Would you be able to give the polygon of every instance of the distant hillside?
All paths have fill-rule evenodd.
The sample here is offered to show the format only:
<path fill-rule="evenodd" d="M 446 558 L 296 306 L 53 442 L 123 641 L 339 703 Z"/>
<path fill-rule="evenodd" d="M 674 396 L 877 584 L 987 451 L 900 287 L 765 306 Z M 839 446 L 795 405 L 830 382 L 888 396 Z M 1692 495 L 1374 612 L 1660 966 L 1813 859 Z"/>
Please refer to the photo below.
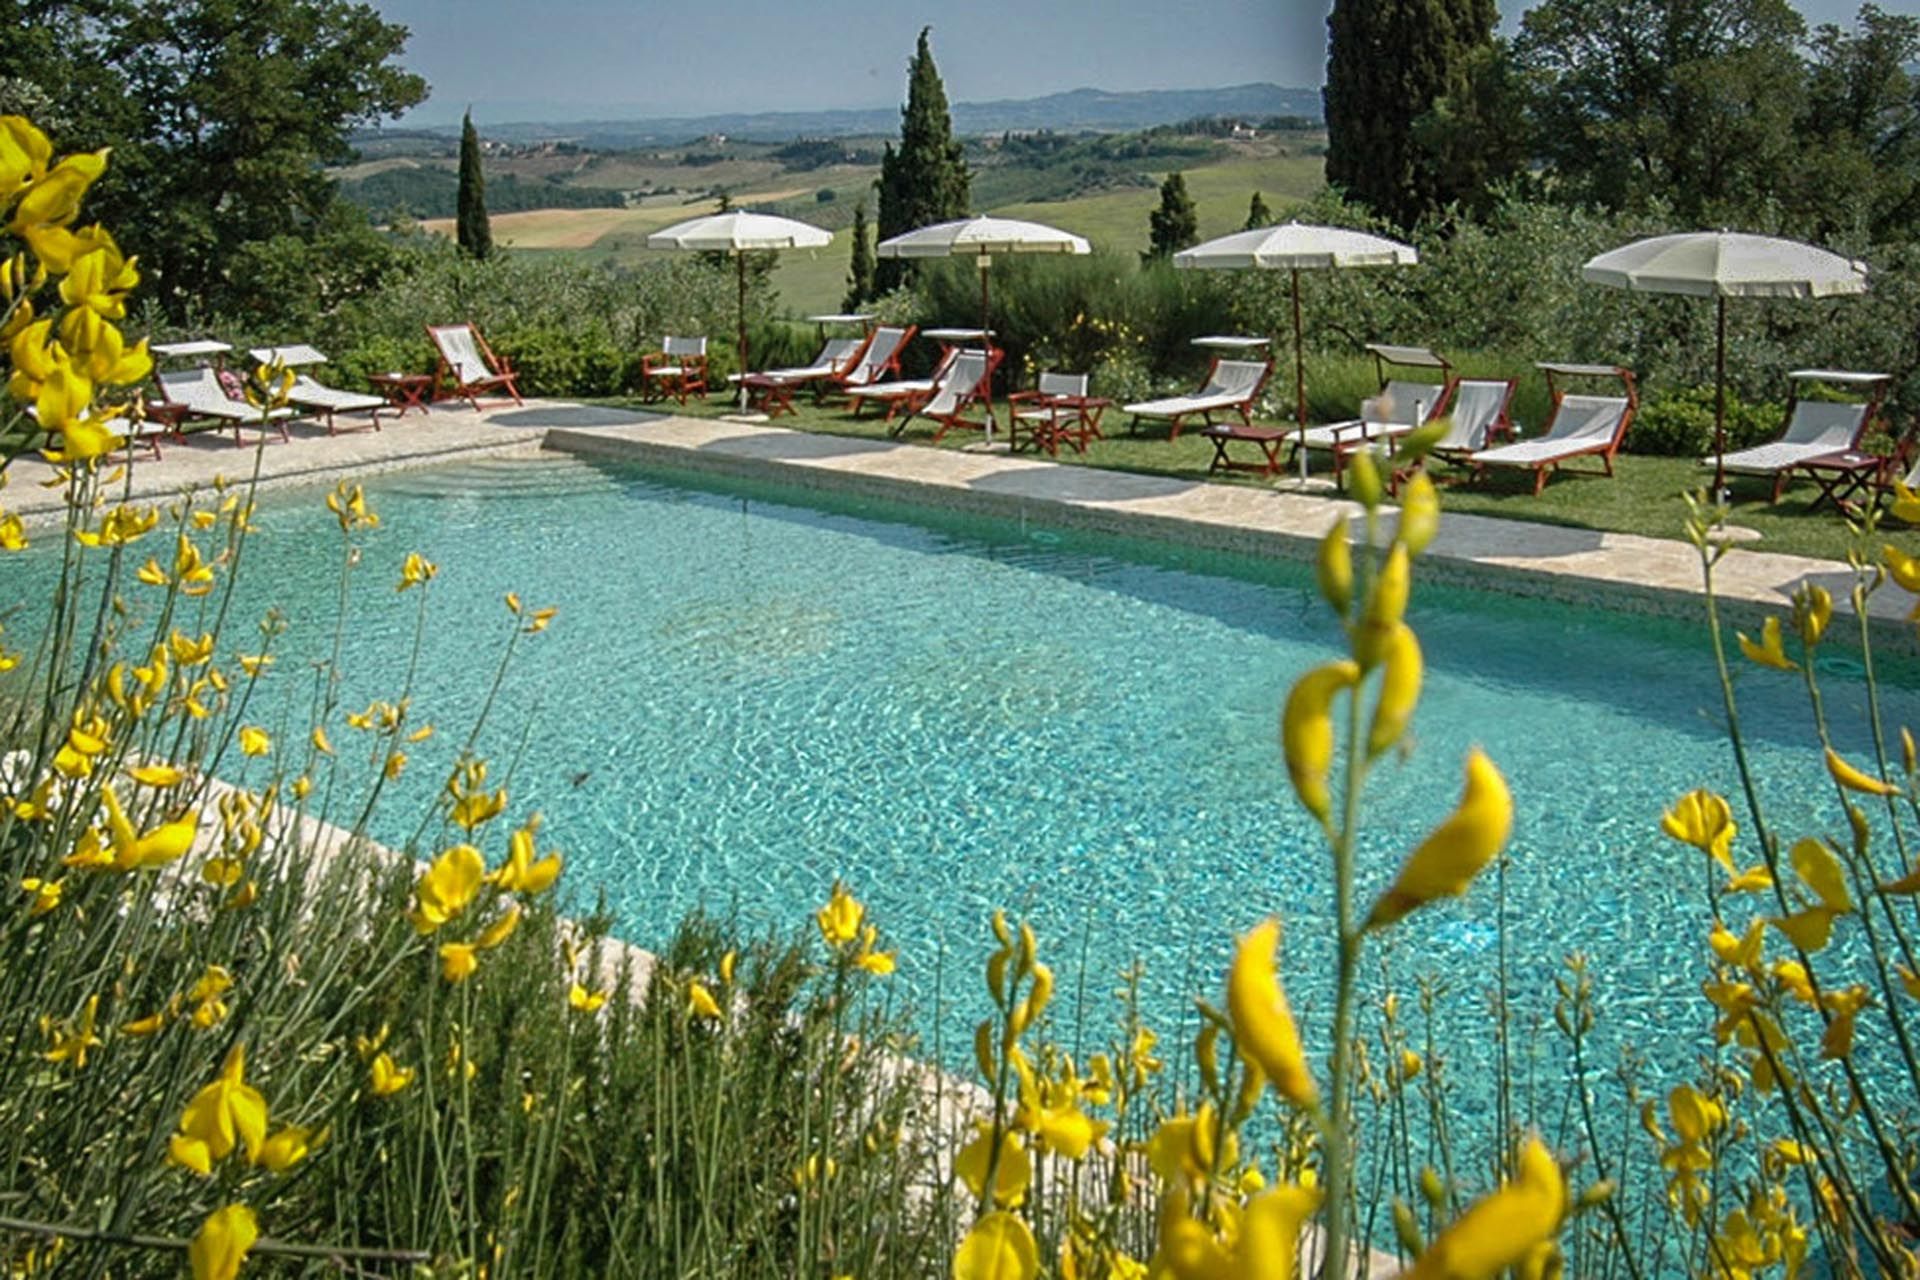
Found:
<path fill-rule="evenodd" d="M 956 130 L 963 134 L 989 134 L 1010 131 L 1138 130 L 1202 117 L 1229 116 L 1256 121 L 1275 116 L 1301 117 L 1317 122 L 1321 116 L 1321 91 L 1260 83 L 1208 89 L 1113 92 L 1085 87 L 1032 99 L 953 104 L 951 112 Z M 743 139 L 784 140 L 799 137 L 883 136 L 898 132 L 898 107 L 857 110 L 749 113 L 656 119 L 488 124 L 482 130 L 489 139 L 522 144 L 563 138 L 595 150 L 621 150 L 666 144 L 719 133 Z M 406 132 L 441 137 L 457 136 L 458 126 L 418 127 Z M 363 155 L 385 135 L 373 130 L 361 138 Z"/>

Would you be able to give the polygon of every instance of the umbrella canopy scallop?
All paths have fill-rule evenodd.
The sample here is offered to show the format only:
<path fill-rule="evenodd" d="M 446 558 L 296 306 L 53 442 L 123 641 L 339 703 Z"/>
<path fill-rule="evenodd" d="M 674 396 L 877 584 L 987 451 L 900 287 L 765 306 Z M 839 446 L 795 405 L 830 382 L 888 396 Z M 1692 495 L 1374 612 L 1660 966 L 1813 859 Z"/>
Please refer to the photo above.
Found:
<path fill-rule="evenodd" d="M 832 244 L 832 233 L 798 220 L 737 210 L 686 220 L 650 234 L 647 239 L 648 248 L 734 253 L 799 248 L 822 248 Z"/>
<path fill-rule="evenodd" d="M 1050 252 L 1085 255 L 1091 252 L 1087 239 L 1045 224 L 983 215 L 919 228 L 880 242 L 876 247 L 877 257 L 916 258 Z"/>
<path fill-rule="evenodd" d="M 1705 232 L 1668 235 L 1641 240 L 1594 257 L 1583 266 L 1582 277 L 1587 282 L 1638 291 L 1705 297 L 1815 298 L 1863 293 L 1867 288 L 1867 267 L 1862 263 L 1801 242 L 1742 233 Z"/>
<path fill-rule="evenodd" d="M 1337 269 L 1374 266 L 1416 265 L 1419 261 L 1417 250 L 1406 244 L 1349 229 L 1292 223 L 1231 234 L 1174 254 L 1174 266 L 1189 269 Z"/>

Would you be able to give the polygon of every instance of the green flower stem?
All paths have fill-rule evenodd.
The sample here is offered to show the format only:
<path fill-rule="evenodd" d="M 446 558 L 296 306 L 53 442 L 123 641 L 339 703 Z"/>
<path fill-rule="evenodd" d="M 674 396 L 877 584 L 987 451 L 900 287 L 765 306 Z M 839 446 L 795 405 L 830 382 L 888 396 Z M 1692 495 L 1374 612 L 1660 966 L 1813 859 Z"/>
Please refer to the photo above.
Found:
<path fill-rule="evenodd" d="M 184 1252 L 191 1247 L 191 1240 L 174 1237 L 135 1233 L 119 1233 L 70 1224 L 52 1223 L 0 1214 L 0 1230 L 38 1236 L 145 1249 Z M 250 1248 L 252 1254 L 342 1262 L 392 1263 L 424 1264 L 431 1261 L 432 1254 L 418 1250 L 376 1249 L 300 1244 L 261 1237 Z"/>

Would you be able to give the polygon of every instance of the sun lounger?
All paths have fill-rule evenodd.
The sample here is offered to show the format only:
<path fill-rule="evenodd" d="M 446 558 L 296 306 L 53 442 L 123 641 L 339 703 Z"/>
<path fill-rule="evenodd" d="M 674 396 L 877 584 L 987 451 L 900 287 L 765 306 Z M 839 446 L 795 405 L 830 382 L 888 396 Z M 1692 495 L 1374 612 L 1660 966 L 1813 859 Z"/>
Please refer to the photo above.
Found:
<path fill-rule="evenodd" d="M 1429 450 L 1429 454 L 1451 461 L 1457 461 L 1511 436 L 1513 428 L 1509 415 L 1511 401 L 1517 386 L 1517 379 L 1497 380 L 1464 379 L 1456 383 L 1448 429 L 1438 442 Z"/>
<path fill-rule="evenodd" d="M 729 381 L 747 387 L 750 404 L 756 404 L 772 416 L 794 412 L 793 395 L 796 388 L 811 385 L 819 387 L 829 380 L 849 372 L 864 352 L 870 341 L 870 336 L 829 338 L 811 364 L 753 372 L 743 375 L 730 373 Z"/>
<path fill-rule="evenodd" d="M 1294 447 L 1334 452 L 1337 472 L 1343 459 L 1364 441 L 1389 440 L 1440 417 L 1446 411 L 1455 386 L 1449 362 L 1428 348 L 1369 343 L 1364 349 L 1374 358 L 1379 392 L 1362 404 L 1359 418 L 1309 428 L 1293 435 Z M 1388 365 L 1438 371 L 1440 382 L 1389 377 Z"/>
<path fill-rule="evenodd" d="M 685 404 L 691 395 L 709 395 L 707 338 L 667 335 L 663 339 L 660 351 L 642 355 L 642 398 L 659 400 L 670 394 L 679 404 Z"/>
<path fill-rule="evenodd" d="M 878 386 L 888 375 L 899 373 L 901 352 L 917 330 L 917 325 L 904 327 L 882 326 L 875 330 L 858 360 L 844 373 L 832 376 L 827 380 L 835 390 L 849 393 Z"/>
<path fill-rule="evenodd" d="M 1772 501 L 1778 502 L 1794 471 L 1805 463 L 1829 455 L 1855 452 L 1892 379 L 1885 374 L 1813 369 L 1788 373 L 1791 395 L 1786 428 L 1777 440 L 1724 455 L 1725 472 L 1772 478 Z M 1869 396 L 1865 402 L 1810 400 L 1801 395 L 1803 384 L 1847 386 Z M 1701 464 L 1712 466 L 1715 459 L 1708 457 Z"/>
<path fill-rule="evenodd" d="M 300 371 L 288 393 L 289 402 L 306 410 L 323 421 L 331 435 L 346 431 L 370 429 L 378 431 L 380 414 L 392 408 L 383 397 L 333 388 Z M 327 357 L 311 345 L 298 344 L 283 346 L 251 349 L 249 354 L 260 364 L 285 366 L 290 368 L 327 362 Z M 335 414 L 368 414 L 365 423 L 344 428 L 338 427 Z"/>
<path fill-rule="evenodd" d="M 477 413 L 480 408 L 479 395 L 503 389 L 517 405 L 523 403 L 516 385 L 516 375 L 509 363 L 494 353 L 471 323 L 426 327 L 438 354 L 438 363 L 434 376 L 435 398 L 466 398 Z"/>
<path fill-rule="evenodd" d="M 264 433 L 270 425 L 284 441 L 289 439 L 284 420 L 293 416 L 293 410 L 283 407 L 264 410 L 230 395 L 219 372 L 208 365 L 185 370 L 156 371 L 155 378 L 160 400 L 178 421 L 212 420 L 233 426 L 236 445 L 243 444 L 242 431 L 250 427 Z"/>
<path fill-rule="evenodd" d="M 793 383 L 802 383 L 836 377 L 851 371 L 854 364 L 864 352 L 870 340 L 866 337 L 841 337 L 827 340 L 821 350 L 810 364 L 754 372 L 748 376 Z M 742 378 L 740 374 L 730 374 L 729 381 L 737 382 Z"/>
<path fill-rule="evenodd" d="M 1362 442 L 1391 440 L 1441 416 L 1448 406 L 1452 383 L 1438 384 L 1393 379 L 1383 387 L 1379 395 L 1363 403 L 1361 418 L 1295 431 L 1292 436 L 1297 448 L 1301 444 L 1311 450 L 1348 451 Z"/>
<path fill-rule="evenodd" d="M 922 398 L 914 398 L 909 405 L 910 411 L 892 431 L 897 436 L 914 416 L 926 416 L 940 424 L 933 438 L 936 443 L 952 428 L 984 429 L 989 422 L 974 422 L 961 416 L 968 407 L 983 399 L 993 373 L 1005 354 L 995 347 L 986 350 L 958 348 L 931 393 Z"/>
<path fill-rule="evenodd" d="M 1234 360 L 1215 357 L 1203 386 L 1191 395 L 1167 397 L 1123 406 L 1123 411 L 1131 415 L 1131 425 L 1136 427 L 1142 418 L 1169 421 L 1171 439 L 1177 439 L 1183 419 L 1197 415 L 1209 426 L 1213 421 L 1213 414 L 1228 411 L 1238 414 L 1244 424 L 1251 425 L 1252 408 L 1272 369 L 1271 361 Z"/>
<path fill-rule="evenodd" d="M 1599 456 L 1608 477 L 1613 474 L 1612 461 L 1637 409 L 1637 392 L 1631 371 L 1615 366 L 1541 363 L 1553 398 L 1550 416 L 1540 437 L 1466 455 L 1466 462 L 1478 471 L 1501 466 L 1534 469 L 1534 494 L 1540 494 L 1550 473 L 1576 457 Z M 1556 377 L 1602 377 L 1621 381 L 1625 390 L 1624 396 L 1571 395 L 1556 386 Z"/>
<path fill-rule="evenodd" d="M 891 422 L 897 412 L 911 409 L 917 400 L 931 396 L 939 382 L 945 376 L 962 348 L 951 347 L 946 349 L 930 375 L 919 379 L 898 379 L 861 386 L 847 386 L 845 390 L 854 416 L 860 416 L 869 402 L 877 402 L 887 407 L 883 421 Z"/>

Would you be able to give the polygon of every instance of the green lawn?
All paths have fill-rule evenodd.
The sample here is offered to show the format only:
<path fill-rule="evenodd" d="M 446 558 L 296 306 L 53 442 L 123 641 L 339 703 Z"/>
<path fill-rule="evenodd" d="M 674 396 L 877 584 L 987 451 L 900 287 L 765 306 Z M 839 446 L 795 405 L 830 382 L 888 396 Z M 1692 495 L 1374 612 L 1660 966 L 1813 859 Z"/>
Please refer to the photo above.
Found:
<path fill-rule="evenodd" d="M 1435 472 L 1446 484 L 1442 503 L 1447 511 L 1665 538 L 1682 538 L 1685 509 L 1679 495 L 1706 482 L 1707 472 L 1690 459 L 1620 455 L 1612 479 L 1602 475 L 1596 460 L 1583 459 L 1572 465 L 1585 471 L 1559 473 L 1537 498 L 1531 492 L 1532 472 L 1499 473 L 1472 482 L 1459 470 L 1442 466 Z M 1830 505 L 1809 512 L 1816 490 L 1804 481 L 1793 486 L 1778 505 L 1770 503 L 1765 483 L 1750 479 L 1734 483 L 1732 523 L 1761 533 L 1755 549 L 1843 560 L 1849 544 L 1847 525 Z M 1125 417 L 1114 410 L 1107 415 L 1104 440 L 1095 441 L 1084 456 L 1063 449 L 1059 462 L 1230 484 L 1268 485 L 1272 481 L 1246 474 L 1207 475 L 1213 452 L 1209 441 L 1189 433 L 1170 443 L 1163 425 L 1146 423 L 1137 435 L 1128 431 Z M 887 428 L 874 416 L 854 420 L 840 405 L 818 407 L 801 398 L 799 415 L 779 418 L 778 425 L 827 434 L 873 439 L 888 439 Z M 903 433 L 904 442 L 931 447 L 958 448 L 981 439 L 975 432 L 950 432 L 938 447 L 932 445 L 933 425 L 916 421 Z M 674 410 L 694 416 L 719 416 L 733 407 L 717 398 Z M 1920 552 L 1920 534 L 1903 530 L 1890 536 L 1910 553 Z"/>

